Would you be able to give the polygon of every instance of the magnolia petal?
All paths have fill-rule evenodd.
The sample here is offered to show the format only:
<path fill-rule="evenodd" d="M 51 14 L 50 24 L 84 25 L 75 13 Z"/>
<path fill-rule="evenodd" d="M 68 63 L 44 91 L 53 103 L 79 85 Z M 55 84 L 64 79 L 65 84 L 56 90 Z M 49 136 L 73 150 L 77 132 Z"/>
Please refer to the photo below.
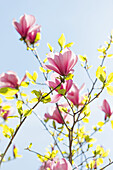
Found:
<path fill-rule="evenodd" d="M 61 94 L 55 94 L 57 95 L 52 95 L 51 98 L 51 102 L 49 103 L 57 103 L 60 99 L 62 96 Z"/>

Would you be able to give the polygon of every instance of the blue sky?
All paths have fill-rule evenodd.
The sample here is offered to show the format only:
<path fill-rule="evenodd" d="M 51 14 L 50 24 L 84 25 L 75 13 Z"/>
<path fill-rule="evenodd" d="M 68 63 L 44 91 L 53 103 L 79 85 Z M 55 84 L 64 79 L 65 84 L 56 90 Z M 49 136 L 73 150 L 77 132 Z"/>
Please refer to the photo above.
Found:
<path fill-rule="evenodd" d="M 92 77 L 94 78 L 96 69 L 100 62 L 100 59 L 98 59 L 98 55 L 97 48 L 104 44 L 104 41 L 108 40 L 108 36 L 113 28 L 113 0 L 69 0 L 59 0 L 55 1 L 51 0 L 45 1 L 47 0 L 21 0 L 17 1 L 11 0 L 9 1 L 5 0 L 0 2 L 0 19 L 1 23 L 0 32 L 1 33 L 0 38 L 1 38 L 0 45 L 1 58 L 0 67 L 0 74 L 9 70 L 12 70 L 16 72 L 20 78 L 24 76 L 26 69 L 32 74 L 34 70 L 39 72 L 39 65 L 34 57 L 31 52 L 27 51 L 25 45 L 19 41 L 20 36 L 15 30 L 12 25 L 13 18 L 19 21 L 20 16 L 25 13 L 34 15 L 38 24 L 42 26 L 42 32 L 41 30 L 42 38 L 38 51 L 41 59 L 44 59 L 49 51 L 47 45 L 48 41 L 56 50 L 60 50 L 57 44 L 57 41 L 61 34 L 64 33 L 66 38 L 67 42 L 73 42 L 75 43 L 72 49 L 77 55 L 79 54 L 83 55 L 86 54 L 90 65 L 93 65 L 91 72 Z M 32 114 L 28 119 L 22 127 L 14 141 L 19 149 L 19 153 L 23 155 L 23 159 L 19 159 L 8 163 L 4 163 L 1 168 L 3 170 L 11 169 L 12 170 L 26 169 L 29 170 L 33 169 L 34 170 L 39 168 L 39 162 L 36 156 L 31 153 L 24 151 L 24 148 L 28 146 L 31 141 L 33 144 L 33 149 L 39 152 L 44 152 L 46 147 L 51 141 L 51 139 L 39 121 Z M 101 137 L 98 134 L 98 143 L 104 145 L 106 149 L 109 148 L 111 149 L 111 157 L 113 160 L 113 145 L 112 147 L 113 140 L 111 137 L 113 132 L 110 126 L 108 125 Z M 88 87 L 90 87 L 90 82 L 87 76 L 84 71 L 80 68 L 79 63 L 75 71 L 75 81 L 80 85 L 85 81 Z M 93 104 L 92 109 L 96 113 L 92 113 L 93 118 L 90 125 L 99 120 L 97 119 L 103 120 L 105 114 L 95 108 L 98 104 L 102 104 L 102 98 Z M 108 62 L 107 60 L 104 65 L 107 65 L 108 73 L 113 72 L 113 58 L 110 58 Z M 107 98 L 113 109 L 113 97 L 108 96 L 106 92 L 102 96 L 103 98 Z M 41 104 L 35 111 L 41 116 L 44 114 L 44 110 Z M 0 145 L 1 151 L 5 146 L 3 144 L 8 142 L 5 139 L 1 146 Z M 112 170 L 113 165 L 107 169 Z M 39 76 L 39 81 L 42 81 L 41 76 Z M 110 52 L 113 53 L 113 47 Z M 10 124 L 14 124 L 11 120 Z M 12 147 L 9 152 L 11 154 Z M 47 107 L 44 108 L 47 110 Z"/>

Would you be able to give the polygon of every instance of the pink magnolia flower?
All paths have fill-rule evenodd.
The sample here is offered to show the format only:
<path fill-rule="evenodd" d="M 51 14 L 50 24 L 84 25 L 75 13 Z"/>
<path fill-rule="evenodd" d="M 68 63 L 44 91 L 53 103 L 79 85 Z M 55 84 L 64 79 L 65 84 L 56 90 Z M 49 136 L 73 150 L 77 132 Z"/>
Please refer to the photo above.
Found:
<path fill-rule="evenodd" d="M 49 119 L 47 118 L 52 119 L 56 121 L 60 124 L 64 124 L 64 122 L 65 121 L 65 122 L 67 122 L 71 123 L 72 121 L 72 116 L 67 113 L 66 113 L 62 111 L 61 112 L 60 110 L 61 114 L 60 116 L 59 109 L 58 111 L 57 107 L 51 107 L 51 113 L 53 114 L 45 113 L 44 117 L 46 118 L 44 119 Z M 67 106 L 64 104 L 60 105 L 59 106 L 63 107 Z M 66 111 L 69 112 L 69 109 Z M 61 117 L 61 115 L 63 116 Z M 63 117 L 63 118 L 62 120 L 62 117 Z M 64 119 L 65 120 L 64 121 L 63 120 Z"/>
<path fill-rule="evenodd" d="M 62 158 L 62 159 L 58 161 L 56 165 L 53 169 L 54 170 L 72 170 L 72 167 L 69 161 L 68 161 L 64 158 Z"/>
<path fill-rule="evenodd" d="M 47 81 L 46 84 L 50 87 L 54 89 L 56 87 L 62 82 L 58 79 L 55 77 L 58 77 L 57 74 L 53 73 L 51 76 L 51 80 L 53 81 Z M 64 84 L 63 82 L 59 87 L 54 90 L 57 92 L 59 91 L 57 90 L 65 89 L 66 90 L 65 93 L 66 94 L 70 89 L 72 85 L 73 81 L 71 80 L 66 80 Z M 62 97 L 62 94 L 55 94 L 57 95 L 52 95 L 51 99 L 51 103 L 55 103 L 59 101 L 58 100 Z"/>
<path fill-rule="evenodd" d="M 50 170 L 72 170 L 72 167 L 69 161 L 68 161 L 64 158 L 60 159 L 62 160 L 55 160 L 57 159 L 49 160 L 47 161 L 43 163 L 43 164 L 40 168 L 39 170 L 47 170 L 47 168 L 50 168 Z"/>
<path fill-rule="evenodd" d="M 8 73 L 2 73 L 0 76 L 0 88 L 6 87 L 15 88 L 13 89 L 18 89 L 18 88 L 20 85 L 26 78 L 27 77 L 26 74 L 24 76 L 22 80 L 21 81 L 20 83 L 19 80 L 19 79 L 15 72 L 11 71 L 6 72 Z"/>
<path fill-rule="evenodd" d="M 44 65 L 45 68 L 48 69 L 52 70 L 63 76 L 65 75 L 66 76 L 71 72 L 73 71 L 73 68 L 77 62 L 78 58 L 69 48 L 66 48 L 62 50 L 62 53 L 55 53 L 55 54 L 52 52 L 49 53 L 47 59 L 48 57 L 48 60 L 50 64 L 48 65 Z"/>
<path fill-rule="evenodd" d="M 7 110 L 6 108 L 6 111 L 4 107 L 3 109 L 3 107 L 8 105 L 9 106 L 8 104 L 4 103 L 2 103 L 0 107 L 0 117 L 1 117 L 5 120 L 7 120 L 8 116 L 10 116 L 14 113 L 14 109 L 11 107 Z"/>
<path fill-rule="evenodd" d="M 72 87 L 69 92 L 68 91 L 67 97 L 72 103 L 78 107 L 78 106 L 82 106 L 83 105 L 82 102 L 84 98 L 83 96 L 79 97 L 80 94 L 79 94 L 82 89 L 83 89 L 84 85 L 85 84 L 82 85 L 80 89 L 78 89 L 78 87 L 73 83 Z"/>
<path fill-rule="evenodd" d="M 18 33 L 23 37 L 21 38 L 26 38 L 29 30 L 34 24 L 35 22 L 35 17 L 31 15 L 23 14 L 25 15 L 20 17 L 20 22 L 18 23 L 14 18 L 13 23 L 13 24 Z"/>
<path fill-rule="evenodd" d="M 33 44 L 37 42 L 38 41 L 40 40 L 38 39 L 36 40 L 37 33 L 40 33 L 40 27 L 42 27 L 38 25 L 36 26 L 29 30 L 31 31 L 28 32 L 27 39 L 30 43 L 31 44 Z"/>
<path fill-rule="evenodd" d="M 103 101 L 102 107 L 101 105 L 100 108 L 104 113 L 105 111 L 105 120 L 108 119 L 106 118 L 111 116 L 113 112 L 112 112 L 109 104 L 105 98 Z"/>
<path fill-rule="evenodd" d="M 40 32 L 40 27 L 42 26 L 36 25 L 38 24 L 34 25 L 36 20 L 34 16 L 32 15 L 23 14 L 25 15 L 20 17 L 20 22 L 18 23 L 14 18 L 13 23 L 13 24 L 18 33 L 19 33 L 24 40 L 26 40 L 24 39 L 28 40 L 28 42 L 32 44 L 37 42 L 39 40 L 35 41 L 35 40 L 37 33 Z"/>

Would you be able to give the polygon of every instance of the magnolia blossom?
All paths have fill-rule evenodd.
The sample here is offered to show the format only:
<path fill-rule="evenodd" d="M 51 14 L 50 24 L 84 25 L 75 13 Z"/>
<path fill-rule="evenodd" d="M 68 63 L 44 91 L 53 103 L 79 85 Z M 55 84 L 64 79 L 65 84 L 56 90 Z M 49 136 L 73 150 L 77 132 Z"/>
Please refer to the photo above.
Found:
<path fill-rule="evenodd" d="M 34 43 L 35 43 L 36 34 L 39 32 L 40 32 L 40 27 L 42 26 L 36 25 L 38 24 L 34 25 L 36 20 L 34 16 L 32 15 L 23 14 L 25 15 L 20 17 L 20 22 L 17 22 L 14 18 L 13 23 L 13 24 L 18 33 L 20 34 L 22 38 L 28 40 L 31 44 Z"/>
<path fill-rule="evenodd" d="M 54 89 L 55 87 L 56 89 L 54 90 L 57 92 L 60 90 L 64 89 L 65 90 L 65 94 L 69 91 L 72 85 L 73 81 L 71 80 L 66 80 L 64 84 L 63 82 L 62 84 L 60 80 L 56 78 L 58 74 L 53 73 L 51 76 L 51 80 L 53 81 L 47 81 L 46 84 L 50 87 Z M 55 103 L 59 101 L 58 100 L 62 97 L 62 94 L 55 94 L 57 95 L 52 95 L 51 99 L 51 103 Z M 60 84 L 60 82 L 61 84 L 57 89 L 56 87 Z"/>
<path fill-rule="evenodd" d="M 77 62 L 78 58 L 69 48 L 66 48 L 62 50 L 62 53 L 55 53 L 55 54 L 52 52 L 49 53 L 47 59 L 48 57 L 48 60 L 50 64 L 48 65 L 44 65 L 45 68 L 52 70 L 63 76 L 67 76 L 69 73 L 73 71 L 73 68 Z"/>
<path fill-rule="evenodd" d="M 14 113 L 14 109 L 7 104 L 6 103 L 2 103 L 0 106 L 0 117 L 1 117 L 5 120 L 7 120 L 8 116 L 10 116 Z M 9 106 L 10 108 L 9 109 L 5 109 L 5 106 Z"/>
<path fill-rule="evenodd" d="M 82 102 L 84 98 L 83 96 L 79 97 L 80 94 L 79 94 L 82 89 L 83 89 L 84 85 L 85 84 L 82 85 L 80 89 L 78 89 L 78 87 L 73 83 L 72 87 L 69 92 L 68 91 L 67 97 L 72 103 L 78 107 L 78 106 L 82 106 L 83 105 Z"/>
<path fill-rule="evenodd" d="M 105 114 L 105 119 L 106 121 L 107 117 L 110 117 L 112 115 L 113 111 L 112 112 L 109 104 L 105 98 L 103 101 L 102 107 L 101 105 L 100 108 Z"/>
<path fill-rule="evenodd" d="M 58 161 L 56 165 L 53 169 L 54 170 L 72 170 L 72 167 L 69 161 L 68 161 L 64 158 L 62 158 L 62 159 Z"/>
<path fill-rule="evenodd" d="M 6 87 L 15 88 L 13 89 L 18 89 L 18 88 L 20 85 L 26 78 L 26 73 L 24 76 L 22 80 L 21 81 L 21 82 L 20 82 L 18 77 L 15 72 L 11 71 L 6 72 L 8 73 L 2 73 L 0 76 L 0 88 Z"/>
<path fill-rule="evenodd" d="M 14 18 L 13 23 L 13 24 L 18 33 L 24 38 L 26 38 L 28 33 L 28 32 L 33 25 L 34 25 L 35 21 L 35 17 L 31 15 L 23 14 L 25 15 L 20 17 L 20 22 L 18 23 Z"/>
<path fill-rule="evenodd" d="M 30 43 L 31 44 L 33 44 L 37 42 L 38 41 L 40 40 L 38 39 L 36 40 L 37 33 L 40 33 L 40 27 L 42 26 L 38 26 L 37 28 L 34 27 L 28 32 L 27 39 Z"/>
<path fill-rule="evenodd" d="M 67 113 L 66 113 L 62 111 L 61 110 L 59 114 L 59 112 L 58 108 L 56 107 L 51 107 L 51 113 L 53 114 L 45 113 L 44 117 L 46 118 L 44 119 L 49 119 L 47 118 L 52 119 L 56 121 L 60 124 L 64 124 L 64 122 L 65 121 L 65 122 L 67 122 L 71 123 L 72 121 L 72 116 Z M 67 105 L 63 104 L 61 105 L 59 105 L 59 110 L 60 108 L 60 107 L 64 107 Z M 69 110 L 66 111 L 69 112 Z M 60 113 L 61 113 L 61 115 L 60 115 Z M 61 116 L 62 115 L 63 116 L 61 117 Z M 62 119 L 62 118 L 63 117 L 64 118 Z M 63 120 L 64 119 L 65 120 L 64 121 Z"/>
<path fill-rule="evenodd" d="M 57 160 L 54 158 L 53 160 L 49 160 L 43 163 L 43 164 L 40 168 L 39 170 L 48 170 L 49 167 L 50 169 L 51 170 L 72 170 L 72 167 L 69 161 L 68 161 L 64 158 L 60 159 L 62 160 Z"/>

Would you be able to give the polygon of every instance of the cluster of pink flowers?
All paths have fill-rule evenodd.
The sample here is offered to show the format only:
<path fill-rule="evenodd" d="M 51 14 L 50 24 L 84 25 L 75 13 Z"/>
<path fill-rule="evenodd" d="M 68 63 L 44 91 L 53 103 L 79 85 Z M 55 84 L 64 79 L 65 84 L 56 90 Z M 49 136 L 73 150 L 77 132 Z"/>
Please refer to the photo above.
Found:
<path fill-rule="evenodd" d="M 78 107 L 83 105 L 82 102 L 84 98 L 82 95 L 80 98 L 80 91 L 84 88 L 84 84 L 82 85 L 80 89 L 78 89 L 77 84 L 76 86 L 73 82 L 73 80 L 65 80 L 65 83 L 62 83 L 61 82 L 60 79 L 56 78 L 59 76 L 57 74 L 53 73 L 51 76 L 51 81 L 47 81 L 46 83 L 49 87 L 53 88 L 57 87 L 60 83 L 62 84 L 60 86 L 60 88 L 57 88 L 54 90 L 58 93 L 54 95 L 52 95 L 51 99 L 51 103 L 55 103 L 59 101 L 62 96 L 62 94 L 59 94 L 58 91 L 63 89 L 65 90 L 65 94 L 68 99 L 76 106 Z"/>
<path fill-rule="evenodd" d="M 73 80 L 65 80 L 65 82 L 63 83 L 61 83 L 61 80 L 57 77 L 62 76 L 66 76 L 70 73 L 73 73 L 73 67 L 76 65 L 78 58 L 69 48 L 65 48 L 59 53 L 55 53 L 51 52 L 49 53 L 47 58 L 49 62 L 49 65 L 43 65 L 44 68 L 49 69 L 55 72 L 56 72 L 51 75 L 51 80 L 46 82 L 46 83 L 50 88 L 55 89 L 55 90 L 57 93 L 56 95 L 52 95 L 51 99 L 51 103 L 55 103 L 59 101 L 59 99 L 64 95 L 58 91 L 63 90 L 64 90 L 66 96 L 73 104 L 78 106 L 82 104 L 81 103 L 83 99 L 83 97 L 79 98 L 79 94 L 80 90 L 77 87 L 73 82 Z M 45 118 L 47 118 L 55 120 L 59 123 L 63 123 L 66 122 L 67 117 L 68 119 L 69 124 L 72 120 L 72 116 L 71 116 L 67 113 L 62 113 L 61 111 L 62 116 L 61 118 L 60 114 L 57 108 L 53 109 L 55 110 L 52 109 L 53 115 L 51 115 L 47 113 L 45 114 Z M 60 84 L 60 85 L 57 89 L 56 87 Z M 62 118 L 63 116 L 64 121 L 63 122 Z M 73 89 L 74 86 L 74 91 Z"/>
<path fill-rule="evenodd" d="M 55 87 L 56 89 L 55 90 L 57 93 L 56 95 L 52 95 L 51 99 L 51 103 L 55 103 L 59 101 L 62 96 L 62 94 L 58 94 L 58 92 L 59 90 L 64 89 L 65 89 L 65 94 L 69 91 L 72 85 L 73 81 L 71 80 L 66 80 L 65 83 L 61 83 L 61 82 L 60 79 L 56 78 L 58 77 L 58 74 L 53 73 L 51 76 L 51 81 L 47 81 L 46 83 L 49 87 L 54 89 Z M 60 83 L 62 84 L 57 88 L 56 88 Z"/>
<path fill-rule="evenodd" d="M 66 96 L 77 108 L 83 106 L 83 103 L 82 102 L 84 98 L 83 96 L 79 97 L 80 94 L 79 94 L 83 87 L 84 87 L 84 83 L 80 89 L 78 89 L 78 87 L 74 84 L 72 80 L 67 80 L 63 85 L 62 83 L 60 89 L 65 89 L 67 94 Z M 72 117 L 69 112 L 71 111 L 68 108 L 67 113 L 63 112 L 61 112 L 62 116 L 62 117 L 61 117 L 58 109 L 56 108 L 58 107 L 52 107 L 51 109 L 52 115 L 48 113 L 45 114 L 45 118 L 52 119 L 56 121 L 57 121 L 57 123 L 65 124 L 64 123 L 65 120 L 65 122 L 72 123 Z M 50 86 L 48 87 L 53 87 L 53 88 L 57 86 L 60 82 L 61 81 L 55 78 L 56 79 L 52 82 L 53 81 L 49 81 L 46 83 Z M 52 95 L 51 99 L 52 99 L 51 103 L 55 103 L 63 96 L 60 94 L 55 94 L 57 95 Z M 58 105 L 64 107 L 65 109 L 68 105 L 69 104 L 65 105 L 66 104 L 62 105 Z M 55 91 L 58 92 L 57 88 Z M 62 118 L 63 117 L 64 120 L 63 122 Z"/>
<path fill-rule="evenodd" d="M 43 163 L 39 170 L 49 170 L 47 169 L 54 170 L 72 170 L 72 167 L 69 161 L 68 161 L 64 158 L 63 158 L 60 160 L 59 160 L 56 158 L 52 159 L 54 160 L 49 160 Z"/>
<path fill-rule="evenodd" d="M 37 33 L 40 33 L 40 27 L 42 26 L 36 25 L 38 24 L 34 25 L 36 21 L 35 17 L 31 15 L 23 14 L 25 15 L 20 17 L 20 22 L 17 22 L 14 18 L 13 23 L 13 24 L 18 33 L 20 34 L 22 39 L 30 43 L 31 44 L 33 44 L 37 42 L 39 40 L 36 40 L 36 37 Z"/>

